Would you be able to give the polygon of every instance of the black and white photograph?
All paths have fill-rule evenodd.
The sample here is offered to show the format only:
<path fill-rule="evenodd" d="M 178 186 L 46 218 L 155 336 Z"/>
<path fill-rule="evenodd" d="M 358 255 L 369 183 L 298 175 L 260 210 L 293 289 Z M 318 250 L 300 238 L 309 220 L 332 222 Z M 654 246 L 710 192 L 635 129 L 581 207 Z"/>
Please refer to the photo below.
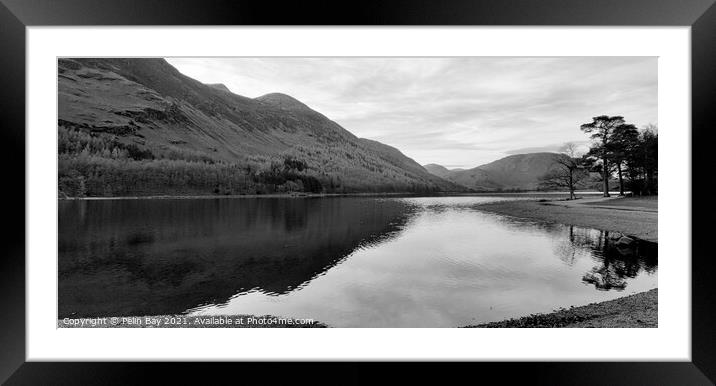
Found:
<path fill-rule="evenodd" d="M 511 0 L 300 2 L 161 0 L 0 0 L 0 66 L 6 226 L 1 275 L 0 383 L 11 385 L 120 385 L 149 383 L 153 372 L 167 383 L 210 383 L 253 378 L 269 384 L 292 383 L 438 383 L 461 375 L 536 385 L 711 385 L 716 380 L 714 259 L 709 256 L 713 200 L 707 199 L 714 129 L 716 0 L 613 1 Z"/>
<path fill-rule="evenodd" d="M 62 57 L 57 60 L 57 139 L 58 271 L 57 328 L 374 328 L 492 328 L 658 328 L 658 57 L 634 56 L 486 57 Z"/>

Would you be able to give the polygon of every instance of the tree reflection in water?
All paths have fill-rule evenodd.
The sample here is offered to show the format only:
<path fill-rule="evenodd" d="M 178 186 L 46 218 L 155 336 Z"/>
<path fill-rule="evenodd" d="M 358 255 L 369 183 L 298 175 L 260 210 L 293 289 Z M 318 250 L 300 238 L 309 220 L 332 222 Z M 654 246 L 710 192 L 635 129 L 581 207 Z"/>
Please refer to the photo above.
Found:
<path fill-rule="evenodd" d="M 627 285 L 626 278 L 634 278 L 643 270 L 648 273 L 654 273 L 658 265 L 657 250 L 658 244 L 642 240 L 631 238 L 631 242 L 619 242 L 623 235 L 616 232 L 603 231 L 569 226 L 568 237 L 569 243 L 561 243 L 556 246 L 555 251 L 565 263 L 571 266 L 580 250 L 589 250 L 594 259 L 598 264 L 584 274 L 582 278 L 583 283 L 594 285 L 597 290 L 606 291 L 613 290 L 620 291 L 625 289 Z"/>

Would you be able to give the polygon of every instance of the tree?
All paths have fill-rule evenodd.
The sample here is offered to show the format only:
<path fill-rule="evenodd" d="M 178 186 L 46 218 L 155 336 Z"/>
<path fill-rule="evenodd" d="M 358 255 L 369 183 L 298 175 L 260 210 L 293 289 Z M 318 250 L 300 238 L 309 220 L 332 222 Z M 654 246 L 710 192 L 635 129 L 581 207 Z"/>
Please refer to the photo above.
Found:
<path fill-rule="evenodd" d="M 639 133 L 636 127 L 631 124 L 621 124 L 614 129 L 611 141 L 607 144 L 608 152 L 612 164 L 616 169 L 619 182 L 620 197 L 624 195 L 624 186 L 623 171 L 627 158 L 637 145 L 638 143 Z"/>
<path fill-rule="evenodd" d="M 590 150 L 591 153 L 598 155 L 602 162 L 603 194 L 604 197 L 609 197 L 609 189 L 610 163 L 609 165 L 610 150 L 609 146 L 612 140 L 615 129 L 625 123 L 622 116 L 611 116 L 601 115 L 603 116 L 594 117 L 592 122 L 580 125 L 581 130 L 591 135 L 591 139 L 595 141 Z"/>
<path fill-rule="evenodd" d="M 658 161 L 658 132 L 656 126 L 652 125 L 648 125 L 641 135 L 641 142 L 643 157 L 643 165 L 645 176 L 646 190 L 646 194 L 656 194 L 658 185 L 657 181 Z"/>
<path fill-rule="evenodd" d="M 635 194 L 644 195 L 656 194 L 658 190 L 657 175 L 658 177 L 658 130 L 655 125 L 649 124 L 639 133 L 625 160 L 630 188 Z"/>
<path fill-rule="evenodd" d="M 569 191 L 569 199 L 575 199 L 575 195 L 576 185 L 588 175 L 588 173 L 582 164 L 581 159 L 576 155 L 577 151 L 577 146 L 573 143 L 567 143 L 564 147 L 563 154 L 559 154 L 555 155 L 554 164 L 550 171 L 540 178 L 540 187 L 551 189 L 567 188 Z"/>

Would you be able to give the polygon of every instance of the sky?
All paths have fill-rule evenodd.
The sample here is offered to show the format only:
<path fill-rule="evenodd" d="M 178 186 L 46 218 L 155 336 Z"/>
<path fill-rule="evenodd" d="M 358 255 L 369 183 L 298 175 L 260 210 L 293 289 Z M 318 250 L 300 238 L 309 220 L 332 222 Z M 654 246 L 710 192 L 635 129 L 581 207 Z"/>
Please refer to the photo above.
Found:
<path fill-rule="evenodd" d="M 638 127 L 657 123 L 657 57 L 543 57 L 361 58 L 265 58 L 166 58 L 179 72 L 205 83 L 223 83 L 234 93 L 252 98 L 275 92 L 288 94 L 333 120 L 358 137 L 373 139 L 395 147 L 421 164 L 435 163 L 450 168 L 472 168 L 512 154 L 560 150 L 566 142 L 574 142 L 586 149 L 589 139 L 578 127 L 598 115 L 620 115 Z"/>

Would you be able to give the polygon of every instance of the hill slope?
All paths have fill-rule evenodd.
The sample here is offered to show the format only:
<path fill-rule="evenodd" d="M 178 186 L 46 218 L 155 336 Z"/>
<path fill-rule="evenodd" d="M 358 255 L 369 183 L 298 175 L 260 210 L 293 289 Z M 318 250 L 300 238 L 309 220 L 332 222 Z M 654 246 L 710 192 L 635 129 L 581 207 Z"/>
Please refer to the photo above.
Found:
<path fill-rule="evenodd" d="M 206 85 L 182 74 L 162 59 L 59 59 L 58 64 L 58 118 L 60 166 L 59 173 L 60 191 L 67 195 L 222 194 L 263 193 L 291 191 L 342 192 L 440 191 L 464 189 L 431 174 L 398 150 L 377 142 L 358 138 L 331 120 L 288 95 L 270 94 L 253 99 L 234 94 L 221 84 Z"/>
<path fill-rule="evenodd" d="M 540 177 L 547 173 L 554 165 L 555 157 L 564 156 L 557 153 L 544 153 L 514 154 L 512 155 L 468 170 L 449 170 L 434 164 L 423 166 L 431 173 L 466 187 L 477 190 L 532 190 L 538 187 Z"/>
<path fill-rule="evenodd" d="M 452 171 L 441 165 L 435 164 L 427 164 L 422 166 L 430 173 L 434 175 L 443 178 L 447 178 L 450 174 L 451 172 Z"/>

